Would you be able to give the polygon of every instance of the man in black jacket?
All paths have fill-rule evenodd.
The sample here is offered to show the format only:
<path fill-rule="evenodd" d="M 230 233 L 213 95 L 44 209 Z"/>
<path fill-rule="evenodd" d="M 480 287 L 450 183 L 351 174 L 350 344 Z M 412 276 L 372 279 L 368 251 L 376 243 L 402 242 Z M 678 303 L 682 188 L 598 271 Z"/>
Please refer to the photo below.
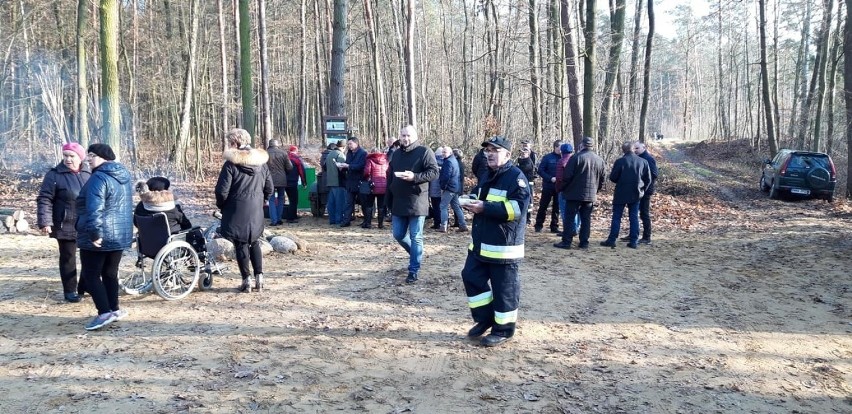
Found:
<path fill-rule="evenodd" d="M 428 183 L 438 177 L 439 172 L 435 154 L 427 147 L 419 145 L 416 129 L 411 124 L 400 130 L 399 147 L 390 160 L 387 175 L 388 180 L 386 198 L 390 198 L 392 218 L 392 235 L 410 256 L 406 283 L 417 282 L 423 254 L 423 227 L 429 207 Z"/>
<path fill-rule="evenodd" d="M 270 222 L 270 226 L 276 226 L 282 224 L 284 209 L 285 194 L 287 183 L 287 173 L 293 169 L 293 165 L 289 158 L 288 154 L 285 150 L 281 148 L 281 142 L 277 139 L 271 139 L 268 145 L 267 151 L 269 158 L 267 165 L 272 178 L 274 189 L 273 195 L 269 198 L 268 203 Z"/>
<path fill-rule="evenodd" d="M 534 188 L 534 182 L 536 175 L 536 158 L 535 154 L 532 150 L 528 141 L 522 141 L 518 157 L 516 161 L 516 165 L 523 173 L 531 185 L 530 188 L 531 189 L 530 193 L 531 199 L 534 198 L 534 193 L 531 188 Z M 530 203 L 528 207 L 527 219 L 526 224 L 529 225 L 531 221 L 532 211 L 532 203 Z"/>
<path fill-rule="evenodd" d="M 476 188 L 479 188 L 481 184 L 481 176 L 488 173 L 488 168 L 486 156 L 483 148 L 478 151 L 475 155 L 472 160 L 471 167 L 471 171 L 477 181 Z"/>
<path fill-rule="evenodd" d="M 541 232 L 543 227 L 548 206 L 551 206 L 551 214 L 550 229 L 551 233 L 557 233 L 559 225 L 559 211 L 557 195 L 557 190 L 555 187 L 556 177 L 555 177 L 557 165 L 561 157 L 561 153 L 560 149 L 562 142 L 560 139 L 553 142 L 553 150 L 542 158 L 538 168 L 538 174 L 542 179 L 542 191 L 534 225 L 536 232 Z"/>
<path fill-rule="evenodd" d="M 579 210 L 580 220 L 579 248 L 588 248 L 589 244 L 591 217 L 596 199 L 596 195 L 602 188 L 605 178 L 605 165 L 603 159 L 594 152 L 594 140 L 590 137 L 585 137 L 582 142 L 583 150 L 570 158 L 563 171 L 560 191 L 565 201 L 566 209 L 565 217 L 575 217 Z M 566 220 L 561 241 L 553 246 L 558 248 L 570 249 L 573 238 L 577 233 L 572 219 L 570 224 Z"/>
<path fill-rule="evenodd" d="M 355 203 L 358 198 L 360 182 L 362 178 L 363 172 L 366 166 L 367 154 L 365 150 L 361 148 L 357 137 L 350 137 L 347 142 L 348 151 L 346 157 L 346 162 L 341 165 L 341 168 L 346 170 L 346 196 L 345 205 L 342 222 L 339 227 L 349 227 L 354 214 L 354 209 Z"/>
<path fill-rule="evenodd" d="M 639 219 L 638 215 L 639 203 L 652 180 L 649 166 L 647 162 L 633 152 L 633 142 L 625 142 L 622 146 L 623 156 L 616 161 L 608 179 L 616 184 L 613 197 L 613 214 L 610 232 L 607 240 L 601 242 L 601 246 L 615 247 L 619 232 L 624 208 L 628 208 L 630 226 L 628 247 L 636 249 L 639 233 Z"/>
<path fill-rule="evenodd" d="M 639 241 L 640 244 L 651 244 L 651 230 L 652 228 L 650 212 L 650 202 L 651 198 L 654 193 L 654 185 L 658 177 L 658 169 L 654 157 L 647 151 L 644 143 L 640 142 L 636 142 L 634 146 L 634 152 L 640 157 L 644 159 L 648 162 L 652 179 L 640 201 L 639 208 L 639 214 L 643 230 L 642 237 Z"/>

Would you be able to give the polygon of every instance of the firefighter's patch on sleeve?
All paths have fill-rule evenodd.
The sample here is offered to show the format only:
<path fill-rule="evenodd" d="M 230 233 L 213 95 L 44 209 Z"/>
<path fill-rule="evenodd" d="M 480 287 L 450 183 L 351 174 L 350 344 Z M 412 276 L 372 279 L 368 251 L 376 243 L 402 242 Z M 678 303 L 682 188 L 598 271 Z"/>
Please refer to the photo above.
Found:
<path fill-rule="evenodd" d="M 527 186 L 526 181 L 522 178 L 518 178 L 517 182 L 519 186 L 519 187 L 524 188 L 528 187 Z"/>

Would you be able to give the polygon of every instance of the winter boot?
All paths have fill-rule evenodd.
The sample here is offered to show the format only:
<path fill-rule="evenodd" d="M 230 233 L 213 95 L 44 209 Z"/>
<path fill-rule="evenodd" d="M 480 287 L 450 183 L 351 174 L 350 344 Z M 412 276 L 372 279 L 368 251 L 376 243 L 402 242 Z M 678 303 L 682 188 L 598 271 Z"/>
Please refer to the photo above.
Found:
<path fill-rule="evenodd" d="M 261 273 L 256 275 L 255 276 L 255 290 L 258 292 L 262 292 L 263 286 L 263 274 Z"/>
<path fill-rule="evenodd" d="M 242 282 L 239 288 L 238 287 L 239 292 L 247 293 L 251 293 L 252 289 L 251 281 L 251 277 L 246 277 L 242 279 Z"/>
<path fill-rule="evenodd" d="M 363 209 L 364 213 L 364 219 L 361 225 L 362 228 L 368 229 L 372 227 L 372 217 L 374 208 L 372 207 L 368 207 L 370 208 L 365 208 Z"/>
<path fill-rule="evenodd" d="M 379 209 L 378 220 L 378 228 L 382 229 L 383 227 L 384 229 L 384 223 L 387 213 L 386 208 L 381 208 Z"/>

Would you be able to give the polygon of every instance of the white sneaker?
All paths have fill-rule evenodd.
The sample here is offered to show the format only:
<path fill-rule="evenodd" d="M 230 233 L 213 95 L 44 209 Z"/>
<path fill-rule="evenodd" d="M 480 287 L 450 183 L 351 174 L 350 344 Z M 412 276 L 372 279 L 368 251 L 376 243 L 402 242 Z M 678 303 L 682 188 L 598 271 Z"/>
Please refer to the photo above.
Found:
<path fill-rule="evenodd" d="M 118 310 L 111 313 L 115 316 L 115 321 L 119 321 L 129 316 L 129 312 L 123 309 Z"/>

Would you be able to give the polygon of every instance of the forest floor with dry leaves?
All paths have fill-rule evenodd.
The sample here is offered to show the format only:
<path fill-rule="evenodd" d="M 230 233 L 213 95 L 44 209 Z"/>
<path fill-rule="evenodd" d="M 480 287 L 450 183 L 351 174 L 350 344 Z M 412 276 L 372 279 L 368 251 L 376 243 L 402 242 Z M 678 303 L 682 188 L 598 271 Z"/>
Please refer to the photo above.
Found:
<path fill-rule="evenodd" d="M 77 304 L 64 304 L 57 270 L 55 241 L 35 233 L 0 236 L 0 413 L 298 412 L 459 413 L 527 412 L 532 413 L 849 413 L 852 409 L 852 208 L 849 203 L 771 200 L 758 190 L 760 158 L 731 144 L 663 142 L 651 144 L 662 174 L 653 204 L 654 244 L 633 251 L 620 242 L 616 250 L 598 246 L 609 228 L 611 194 L 604 194 L 594 216 L 591 250 L 555 250 L 553 234 L 528 232 L 525 262 L 521 265 L 522 293 L 517 336 L 502 348 L 482 348 L 464 336 L 471 323 L 460 275 L 469 235 L 426 232 L 426 253 L 419 283 L 405 285 L 407 257 L 386 229 L 332 228 L 323 220 L 303 216 L 300 223 L 272 229 L 295 233 L 309 244 L 296 255 L 268 255 L 264 263 L 267 287 L 263 293 L 238 294 L 236 265 L 208 291 L 197 291 L 180 301 L 166 301 L 155 295 L 120 297 L 129 318 L 92 333 L 82 328 L 95 312 L 90 297 Z M 176 191 L 201 224 L 211 209 L 210 185 L 176 185 Z M 0 184 L 5 206 L 35 212 L 33 186 L 7 184 Z"/>

